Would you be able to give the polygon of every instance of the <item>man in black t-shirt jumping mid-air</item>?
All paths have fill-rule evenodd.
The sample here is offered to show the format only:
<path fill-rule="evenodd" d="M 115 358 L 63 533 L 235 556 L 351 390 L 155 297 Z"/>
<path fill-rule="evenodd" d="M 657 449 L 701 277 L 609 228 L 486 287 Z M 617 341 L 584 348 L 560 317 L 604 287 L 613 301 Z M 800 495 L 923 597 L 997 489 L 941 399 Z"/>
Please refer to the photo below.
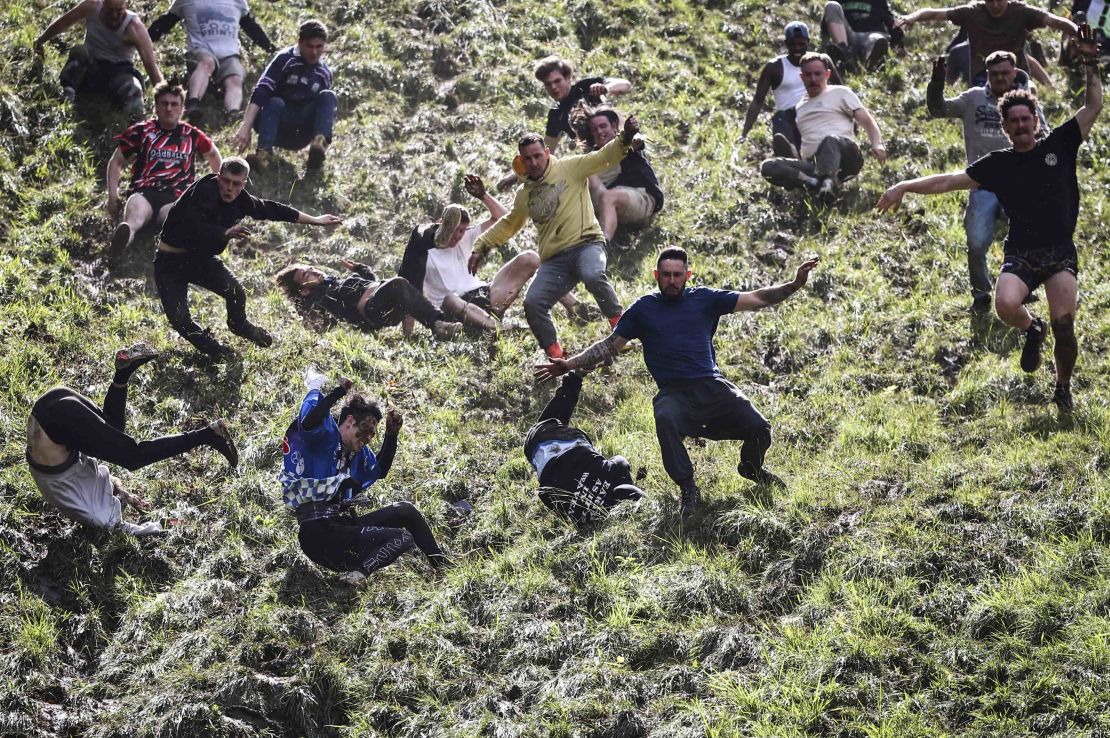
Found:
<path fill-rule="evenodd" d="M 654 274 L 660 290 L 642 297 L 623 313 L 612 334 L 569 359 L 553 358 L 549 363 L 537 365 L 534 374 L 541 381 L 578 369 L 586 370 L 614 360 L 629 340 L 639 339 L 643 344 L 644 360 L 660 390 L 653 400 L 655 422 L 665 470 L 681 489 L 681 515 L 686 520 L 697 510 L 701 494 L 695 482 L 693 466 L 682 441 L 686 437 L 700 437 L 715 440 L 737 439 L 743 441 L 737 473 L 758 484 L 783 484 L 778 477 L 763 467 L 765 455 L 771 444 L 771 425 L 732 382 L 725 378 L 717 365 L 713 341 L 720 317 L 730 313 L 757 310 L 783 302 L 806 284 L 810 272 L 818 265 L 818 258 L 811 258 L 799 266 L 793 281 L 744 292 L 685 286 L 692 275 L 685 250 L 673 247 L 660 252 Z"/>
<path fill-rule="evenodd" d="M 548 111 L 544 134 L 544 146 L 553 154 L 565 134 L 574 141 L 580 133 L 572 126 L 570 119 L 571 111 L 579 101 L 585 100 L 588 104 L 597 105 L 607 99 L 624 94 L 631 89 L 631 83 L 625 79 L 613 77 L 588 77 L 575 82 L 573 65 L 561 57 L 552 55 L 540 60 L 534 70 L 534 77 L 543 84 L 546 93 L 555 102 Z M 504 191 L 518 182 L 523 174 L 516 172 L 509 174 L 498 182 L 498 189 Z"/>
<path fill-rule="evenodd" d="M 1038 142 L 1038 100 L 1028 90 L 1012 90 L 998 101 L 1003 128 L 1013 147 L 992 152 L 971 164 L 965 171 L 934 175 L 901 182 L 886 191 L 876 207 L 881 212 L 897 208 L 906 193 L 935 194 L 968 189 L 983 189 L 995 193 L 1011 222 L 1004 249 L 1004 261 L 996 289 L 995 303 L 998 316 L 1007 324 L 1026 332 L 1020 367 L 1030 373 L 1041 365 L 1041 348 L 1049 327 L 1042 318 L 1032 316 L 1023 304 L 1025 297 L 1042 283 L 1045 287 L 1055 342 L 1056 382 L 1053 401 L 1063 412 L 1073 410 L 1070 382 L 1078 351 L 1073 325 L 1077 302 L 1078 259 L 1073 237 L 1077 220 L 1080 195 L 1076 175 L 1077 151 L 1083 140 L 1087 138 L 1102 107 L 1102 93 L 1095 42 L 1090 26 L 1082 25 L 1076 46 L 1086 65 L 1086 102 L 1073 117 Z"/>

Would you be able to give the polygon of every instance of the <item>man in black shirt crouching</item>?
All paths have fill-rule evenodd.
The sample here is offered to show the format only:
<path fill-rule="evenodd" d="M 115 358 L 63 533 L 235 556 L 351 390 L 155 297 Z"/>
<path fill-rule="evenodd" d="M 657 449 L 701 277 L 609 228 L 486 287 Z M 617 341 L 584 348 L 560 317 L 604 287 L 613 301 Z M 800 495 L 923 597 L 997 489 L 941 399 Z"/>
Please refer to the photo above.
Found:
<path fill-rule="evenodd" d="M 565 515 L 576 523 L 583 524 L 599 518 L 621 501 L 642 499 L 645 495 L 633 482 L 628 461 L 620 455 L 607 459 L 599 453 L 586 433 L 569 425 L 581 391 L 583 379 L 577 371 L 566 375 L 559 389 L 546 406 L 535 425 L 529 430 L 524 447 L 525 456 L 532 465 L 542 486 L 539 495 L 541 502 L 550 509 Z"/>
<path fill-rule="evenodd" d="M 244 190 L 251 169 L 241 157 L 230 157 L 223 161 L 218 175 L 209 175 L 197 181 L 184 192 L 169 211 L 162 229 L 155 261 L 155 280 L 164 311 L 172 327 L 199 351 L 212 356 L 224 356 L 234 353 L 193 320 L 188 307 L 188 286 L 193 283 L 224 298 L 228 314 L 227 325 L 232 332 L 262 347 L 269 347 L 274 341 L 268 331 L 250 322 L 245 314 L 246 293 L 234 275 L 218 257 L 232 240 L 247 241 L 253 232 L 249 227 L 237 224 L 245 217 L 261 220 L 281 221 L 322 226 L 337 226 L 342 220 L 334 215 L 311 216 L 281 203 L 257 198 Z"/>
<path fill-rule="evenodd" d="M 1004 248 L 1004 262 L 996 289 L 996 312 L 1004 322 L 1025 332 L 1025 343 L 1021 358 L 1021 369 L 1031 373 L 1041 365 L 1041 347 L 1049 328 L 1043 319 L 1031 315 L 1023 304 L 1024 297 L 1044 283 L 1055 341 L 1056 384 L 1053 401 L 1065 413 L 1073 409 L 1070 381 L 1078 351 L 1073 325 L 1077 302 L 1078 259 L 1073 237 L 1077 220 L 1080 195 L 1076 175 L 1077 153 L 1081 142 L 1088 137 L 1103 104 L 1096 46 L 1090 26 L 1082 25 L 1076 46 L 1086 65 L 1085 105 L 1070 119 L 1039 141 L 1038 98 L 1028 90 L 1011 90 L 998 101 L 1003 128 L 1013 148 L 993 151 L 970 165 L 965 171 L 934 175 L 901 182 L 886 191 L 876 207 L 880 212 L 898 207 L 905 193 L 936 194 L 965 189 L 982 189 L 995 193 L 1011 222 Z"/>

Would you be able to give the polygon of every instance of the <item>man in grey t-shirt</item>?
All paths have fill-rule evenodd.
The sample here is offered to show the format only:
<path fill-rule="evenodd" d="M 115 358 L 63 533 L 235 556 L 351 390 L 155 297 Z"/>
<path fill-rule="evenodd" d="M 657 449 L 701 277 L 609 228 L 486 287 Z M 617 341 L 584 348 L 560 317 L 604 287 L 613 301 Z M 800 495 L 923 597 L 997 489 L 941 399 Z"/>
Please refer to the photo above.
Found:
<path fill-rule="evenodd" d="M 242 88 L 245 71 L 240 59 L 241 50 L 239 38 L 240 27 L 257 44 L 269 53 L 275 52 L 276 48 L 264 31 L 252 17 L 246 0 L 173 0 L 171 7 L 151 25 L 149 32 L 152 40 L 157 41 L 179 22 L 184 21 L 187 34 L 187 53 L 192 72 L 189 78 L 185 117 L 194 123 L 200 122 L 199 106 L 212 78 L 222 86 L 225 111 L 230 118 L 241 112 L 243 95 Z"/>
<path fill-rule="evenodd" d="M 954 98 L 945 99 L 943 95 L 946 73 L 944 57 L 939 57 L 934 64 L 932 79 L 927 88 L 927 104 L 931 118 L 962 118 L 967 161 L 970 165 L 992 151 L 1009 148 L 1011 144 L 1003 130 L 997 104 L 1000 97 L 1012 89 L 1031 89 L 1027 74 L 1017 68 L 1017 59 L 1012 52 L 998 51 L 988 55 L 986 62 L 988 80 L 986 84 L 970 88 Z M 994 192 L 978 189 L 970 192 L 964 217 L 969 275 L 973 300 L 971 308 L 977 312 L 989 312 L 993 287 L 987 265 L 987 254 L 993 240 L 996 221 L 1006 217 Z M 1042 132 L 1046 136 L 1049 129 L 1042 110 L 1038 108 Z"/>

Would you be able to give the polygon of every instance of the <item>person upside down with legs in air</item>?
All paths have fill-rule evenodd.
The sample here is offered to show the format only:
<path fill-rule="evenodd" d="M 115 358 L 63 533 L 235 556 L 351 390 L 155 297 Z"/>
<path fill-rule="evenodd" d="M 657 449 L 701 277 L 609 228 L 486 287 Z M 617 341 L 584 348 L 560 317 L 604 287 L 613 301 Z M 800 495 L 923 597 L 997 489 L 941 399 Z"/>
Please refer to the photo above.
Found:
<path fill-rule="evenodd" d="M 472 224 L 469 211 L 461 205 L 451 204 L 445 208 L 439 221 L 414 227 L 406 247 L 398 274 L 410 283 L 422 289 L 424 296 L 453 320 L 488 331 L 496 331 L 501 319 L 539 267 L 539 255 L 530 249 L 521 252 L 501 266 L 490 282 L 483 282 L 467 268 L 476 240 L 508 211 L 489 193 L 480 177 L 469 174 L 463 179 L 467 192 L 484 204 L 491 216 L 480 224 Z M 584 307 L 570 293 L 559 299 L 572 318 L 583 319 Z"/>
<path fill-rule="evenodd" d="M 243 158 L 229 157 L 223 161 L 219 174 L 206 176 L 189 187 L 170 209 L 162 229 L 155 261 L 155 280 L 164 311 L 172 327 L 201 353 L 216 357 L 233 354 L 232 350 L 218 341 L 191 318 L 188 302 L 188 289 L 192 283 L 225 298 L 228 329 L 261 347 L 269 347 L 274 342 L 269 332 L 247 320 L 245 291 L 235 276 L 218 257 L 233 240 L 248 241 L 252 234 L 251 228 L 238 224 L 245 216 L 260 220 L 281 221 L 330 227 L 340 224 L 341 219 L 334 215 L 311 216 L 281 203 L 257 198 L 244 190 L 251 170 Z"/>
<path fill-rule="evenodd" d="M 876 205 L 879 212 L 896 209 L 906 193 L 937 194 L 961 190 L 985 189 L 995 194 L 1011 221 L 1004 247 L 1004 261 L 995 291 L 995 307 L 1000 320 L 1026 333 L 1020 366 L 1027 372 L 1034 372 L 1041 364 L 1041 348 L 1050 326 L 1040 317 L 1033 317 L 1022 302 L 1031 291 L 1044 284 L 1055 341 L 1056 384 L 1052 401 L 1063 411 L 1070 412 L 1074 406 L 1070 383 L 1079 348 L 1073 329 L 1077 302 L 1078 257 L 1073 238 L 1079 210 L 1080 194 L 1076 174 L 1078 148 L 1090 133 L 1102 107 L 1102 93 L 1095 41 L 1090 26 L 1082 25 L 1076 46 L 1086 65 L 1085 105 L 1043 139 L 1036 138 L 1040 126 L 1037 97 L 1025 89 L 1009 91 L 998 102 L 1003 128 L 1013 147 L 991 152 L 962 171 L 902 181 L 887 190 Z"/>
<path fill-rule="evenodd" d="M 121 480 L 110 474 L 105 462 L 122 466 L 133 471 L 206 445 L 221 453 L 234 469 L 239 458 L 225 421 L 219 420 L 197 430 L 140 442 L 126 433 L 125 412 L 129 380 L 136 369 L 159 355 L 143 343 L 115 353 L 115 372 L 101 407 L 75 390 L 63 386 L 51 389 L 37 399 L 28 418 L 26 456 L 31 475 L 44 498 L 68 518 L 91 526 L 138 535 L 161 532 L 162 528 L 156 521 L 138 525 L 122 521 L 122 506 L 128 504 L 144 512 L 149 507 L 142 498 L 123 489 Z"/>
<path fill-rule="evenodd" d="M 545 380 L 578 369 L 587 370 L 615 359 L 628 340 L 641 339 L 645 363 L 660 389 L 653 402 L 657 433 L 667 474 L 681 487 L 681 514 L 686 520 L 697 510 L 701 494 L 695 482 L 693 467 L 682 440 L 686 437 L 701 437 L 716 440 L 735 439 L 743 441 L 738 474 L 759 484 L 782 484 L 780 480 L 763 466 L 765 455 L 771 444 L 771 426 L 734 384 L 724 378 L 716 362 L 713 340 L 720 317 L 730 313 L 757 310 L 781 303 L 803 287 L 819 260 L 813 257 L 800 265 L 793 281 L 748 292 L 740 292 L 685 286 L 692 274 L 685 250 L 671 247 L 660 253 L 654 274 L 660 291 L 639 298 L 623 315 L 611 335 L 569 359 L 556 358 L 535 368 L 536 379 Z"/>
<path fill-rule="evenodd" d="M 289 425 L 282 443 L 284 460 L 280 478 L 284 503 L 293 510 L 300 524 L 299 541 L 303 552 L 316 564 L 344 574 L 344 581 L 354 584 L 362 582 L 367 575 L 394 562 L 402 554 L 416 546 L 426 555 L 433 568 L 440 570 L 452 563 L 437 543 L 425 519 L 413 504 L 401 501 L 363 515 L 354 515 L 348 500 L 387 475 L 393 464 L 403 419 L 400 413 L 391 409 L 386 419 L 384 439 L 377 455 L 367 447 L 384 415 L 378 404 L 357 394 L 349 395 L 354 382 L 342 377 L 335 388 L 326 394 L 318 387 L 310 388 L 295 419 Z M 346 400 L 337 417 L 332 417 L 331 409 L 346 396 Z"/>
<path fill-rule="evenodd" d="M 344 278 L 332 276 L 317 268 L 302 264 L 294 264 L 284 268 L 275 276 L 275 280 L 305 318 L 323 328 L 329 328 L 337 321 L 342 321 L 364 330 L 371 331 L 413 320 L 426 326 L 438 340 L 454 337 L 462 327 L 460 323 L 449 321 L 442 311 L 429 302 L 419 290 L 401 276 L 381 281 L 369 266 L 345 259 L 340 263 L 352 273 Z"/>
<path fill-rule="evenodd" d="M 542 486 L 538 496 L 545 506 L 568 517 L 578 525 L 599 519 L 622 500 L 636 501 L 644 498 L 644 491 L 634 484 L 627 459 L 619 455 L 608 459 L 599 453 L 587 433 L 570 425 L 581 391 L 584 372 L 570 371 L 564 378 L 562 384 L 527 434 L 523 453 L 533 467 Z"/>

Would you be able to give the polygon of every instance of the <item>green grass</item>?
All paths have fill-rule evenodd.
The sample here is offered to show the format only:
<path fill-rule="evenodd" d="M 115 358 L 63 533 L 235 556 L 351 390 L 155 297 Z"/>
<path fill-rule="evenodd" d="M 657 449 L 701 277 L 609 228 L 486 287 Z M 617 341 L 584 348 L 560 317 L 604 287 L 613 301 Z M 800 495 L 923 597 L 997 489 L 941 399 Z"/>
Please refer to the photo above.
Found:
<path fill-rule="evenodd" d="M 1048 367 L 1030 377 L 1017 369 L 1018 336 L 995 321 L 968 318 L 960 195 L 909 200 L 900 215 L 878 219 L 869 208 L 896 179 L 962 165 L 960 124 L 925 119 L 927 60 L 942 47 L 946 29 L 914 28 L 908 55 L 855 86 L 881 123 L 892 157 L 884 167 L 872 161 L 831 208 L 768 189 L 757 173 L 770 147 L 764 117 L 746 144 L 737 140 L 757 71 L 786 20 L 806 16 L 816 28 L 817 4 L 593 2 L 322 2 L 257 4 L 252 10 L 282 44 L 310 13 L 341 30 L 329 52 L 341 98 L 336 140 L 322 178 L 295 180 L 304 162 L 292 153 L 258 184 L 259 193 L 346 218 L 335 233 L 266 224 L 253 244 L 225 256 L 250 292 L 250 314 L 279 337 L 272 351 L 243 347 L 243 362 L 214 367 L 199 361 L 167 327 L 153 289 L 148 235 L 121 266 L 106 270 L 103 171 L 112 146 L 101 124 L 56 101 L 53 86 L 64 57 L 55 47 L 38 63 L 29 44 L 56 4 L 9 2 L 0 20 L 12 50 L 0 63 L 0 478 L 0 733 L 42 736 L 844 736 L 1096 736 L 1110 733 L 1110 525 L 1107 278 L 1100 247 L 1109 240 L 1110 151 L 1102 122 L 1082 151 L 1080 359 L 1074 419 L 1056 417 Z M 552 51 L 567 54 L 582 72 L 627 76 L 635 87 L 618 105 L 640 116 L 668 201 L 654 226 L 611 255 L 610 270 L 624 303 L 651 289 L 652 252 L 670 243 L 690 249 L 697 283 L 742 288 L 784 280 L 806 253 L 823 257 L 809 289 L 778 309 L 722 320 L 717 358 L 776 428 L 769 464 L 790 483 L 775 493 L 737 478 L 735 443 L 689 444 L 707 502 L 702 525 L 681 534 L 674 489 L 660 462 L 650 404 L 654 388 L 637 349 L 588 381 L 576 420 L 607 454 L 625 454 L 651 497 L 581 531 L 543 509 L 519 444 L 551 391 L 529 380 L 539 354 L 527 333 L 435 344 L 425 335 L 312 333 L 275 290 L 269 275 L 294 258 L 334 268 L 346 257 L 395 271 L 410 228 L 462 193 L 464 172 L 494 180 L 508 168 L 515 136 L 542 123 L 546 104 L 529 64 Z M 397 465 L 371 492 L 381 502 L 409 498 L 423 510 L 460 565 L 439 581 L 419 556 L 406 557 L 355 592 L 305 559 L 276 484 L 282 432 L 301 397 L 300 374 L 310 362 L 401 408 L 407 415 Z M 32 400 L 58 382 L 99 397 L 107 386 L 110 350 L 142 338 L 167 353 L 133 381 L 128 422 L 144 438 L 230 417 L 244 463 L 233 479 L 207 450 L 134 473 L 112 470 L 183 526 L 158 541 L 109 535 L 73 525 L 43 503 L 23 464 L 24 422 Z M 557 315 L 563 345 L 575 350 L 604 335 L 604 324 L 574 327 Z M 223 335 L 223 307 L 210 295 L 193 295 L 197 319 Z M 1042 93 L 1051 122 L 1061 122 L 1077 105 L 1064 86 Z M 468 497 L 476 513 L 457 533 L 447 527 L 446 502 Z M 178 30 L 158 47 L 167 71 L 181 74 L 183 38 Z M 149 21 L 163 6 L 146 0 L 134 4 Z M 249 71 L 266 61 L 248 46 Z M 212 131 L 226 152 L 232 130 Z M 529 228 L 512 247 L 535 245 Z"/>

